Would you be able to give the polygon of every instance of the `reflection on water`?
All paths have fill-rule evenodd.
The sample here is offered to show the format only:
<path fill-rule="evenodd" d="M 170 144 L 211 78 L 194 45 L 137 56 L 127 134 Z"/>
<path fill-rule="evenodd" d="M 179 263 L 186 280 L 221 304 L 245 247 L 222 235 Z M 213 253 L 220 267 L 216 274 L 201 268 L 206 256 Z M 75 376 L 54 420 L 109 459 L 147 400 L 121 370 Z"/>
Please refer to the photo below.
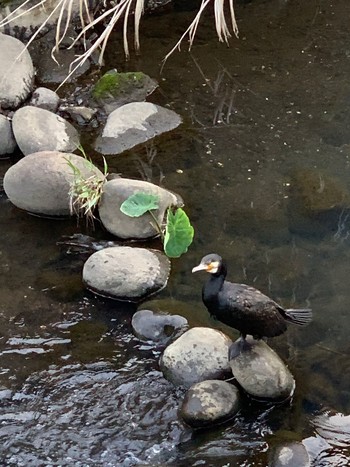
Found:
<path fill-rule="evenodd" d="M 87 465 L 266 466 L 269 448 L 291 440 L 303 441 L 318 465 L 346 465 L 349 452 L 348 417 L 320 414 L 327 408 L 348 415 L 350 408 L 349 284 L 350 268 L 349 76 L 350 72 L 348 29 L 350 5 L 346 0 L 310 2 L 273 0 L 244 3 L 236 7 L 241 36 L 229 48 L 217 42 L 211 18 L 202 21 L 192 53 L 174 53 L 159 76 L 159 63 L 189 22 L 189 12 L 145 19 L 143 29 L 143 55 L 125 65 L 116 45 L 112 43 L 107 55 L 109 68 L 141 70 L 160 81 L 161 90 L 151 97 L 157 103 L 170 106 L 186 120 L 180 129 L 128 154 L 108 159 L 110 170 L 127 176 L 149 179 L 181 194 L 196 231 L 195 242 L 186 256 L 174 262 L 168 287 L 154 302 L 164 311 L 184 315 L 191 325 L 217 326 L 235 337 L 236 333 L 211 320 L 200 300 L 201 279 L 189 273 L 205 253 L 218 252 L 227 259 L 230 280 L 252 284 L 288 306 L 312 306 L 315 320 L 307 329 L 289 328 L 287 334 L 270 341 L 297 379 L 296 397 L 289 404 L 275 407 L 249 401 L 234 423 L 194 434 L 179 421 L 177 411 L 183 393 L 164 380 L 157 367 L 161 349 L 132 337 L 130 322 L 135 307 L 94 298 L 81 288 L 81 267 L 89 252 L 78 254 L 72 246 L 55 244 L 63 238 L 79 232 L 112 241 L 99 227 L 91 233 L 69 221 L 56 222 L 32 217 L 15 209 L 1 194 L 0 265 L 1 274 L 0 293 L 0 457 L 3 465 L 26 466 L 49 465 Z M 10 162 L 0 163 L 2 177 Z"/>

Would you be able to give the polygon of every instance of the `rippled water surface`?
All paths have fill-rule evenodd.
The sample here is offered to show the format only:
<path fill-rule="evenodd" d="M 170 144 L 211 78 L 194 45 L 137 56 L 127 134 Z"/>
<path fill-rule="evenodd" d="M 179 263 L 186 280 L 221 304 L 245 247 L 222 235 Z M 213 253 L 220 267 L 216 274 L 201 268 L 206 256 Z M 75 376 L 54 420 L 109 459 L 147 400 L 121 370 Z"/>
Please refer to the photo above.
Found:
<path fill-rule="evenodd" d="M 187 255 L 173 262 L 169 285 L 153 302 L 153 308 L 184 315 L 191 324 L 218 327 L 234 337 L 238 334 L 211 320 L 201 302 L 200 293 L 203 277 L 192 277 L 190 270 L 204 254 L 216 251 L 228 261 L 230 279 L 255 285 L 287 306 L 312 306 L 315 321 L 306 329 L 289 328 L 288 333 L 269 342 L 293 372 L 297 386 L 293 400 L 285 406 L 271 406 L 247 400 L 237 419 L 232 423 L 206 431 L 194 433 L 178 418 L 178 408 L 184 393 L 163 379 L 157 364 L 162 349 L 133 337 L 130 321 L 135 307 L 95 298 L 82 288 L 81 267 L 88 254 L 78 254 L 66 246 L 57 244 L 63 236 L 86 232 L 100 239 L 108 238 L 103 231 L 88 232 L 73 221 L 51 221 L 22 214 L 1 195 L 0 266 L 0 457 L 2 465 L 25 466 L 49 465 L 104 466 L 161 465 L 186 466 L 266 466 L 270 448 L 291 440 L 303 440 L 316 465 L 348 465 L 349 450 L 350 372 L 349 345 L 350 267 L 350 79 L 349 2 L 275 0 L 244 3 L 236 6 L 240 38 L 232 40 L 229 48 L 217 42 L 211 17 L 202 20 L 192 52 L 174 53 L 159 76 L 161 60 L 188 25 L 193 13 L 181 12 L 144 19 L 142 29 L 142 55 L 125 64 L 117 38 L 109 44 L 106 69 L 140 70 L 159 80 L 160 88 L 149 100 L 172 108 L 185 119 L 182 127 L 145 147 L 108 159 L 109 169 L 130 177 L 145 178 L 182 194 L 196 231 L 195 241 Z M 11 162 L 0 161 L 2 176 Z M 83 136 L 88 145 L 90 134 Z"/>

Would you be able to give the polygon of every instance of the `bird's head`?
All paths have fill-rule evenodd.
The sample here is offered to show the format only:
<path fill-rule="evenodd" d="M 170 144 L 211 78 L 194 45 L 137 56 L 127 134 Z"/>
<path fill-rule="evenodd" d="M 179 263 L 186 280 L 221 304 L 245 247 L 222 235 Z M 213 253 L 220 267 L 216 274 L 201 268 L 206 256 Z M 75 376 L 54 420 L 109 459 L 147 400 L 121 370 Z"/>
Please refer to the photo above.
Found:
<path fill-rule="evenodd" d="M 197 266 L 192 269 L 192 273 L 200 271 L 204 271 L 209 273 L 212 274 L 217 274 L 221 272 L 222 264 L 223 266 L 223 261 L 221 257 L 219 255 L 215 254 L 208 254 L 202 258 L 198 266 Z"/>

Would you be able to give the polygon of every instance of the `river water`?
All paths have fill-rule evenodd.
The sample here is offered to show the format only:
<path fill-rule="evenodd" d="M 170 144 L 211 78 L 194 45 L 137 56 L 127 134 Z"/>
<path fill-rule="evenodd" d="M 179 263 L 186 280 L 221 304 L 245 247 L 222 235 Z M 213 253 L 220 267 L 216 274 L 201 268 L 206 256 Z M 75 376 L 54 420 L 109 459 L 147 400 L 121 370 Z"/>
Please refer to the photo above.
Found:
<path fill-rule="evenodd" d="M 142 26 L 142 54 L 125 63 L 117 36 L 110 42 L 106 57 L 106 69 L 140 70 L 159 80 L 160 87 L 149 100 L 172 108 L 184 118 L 184 124 L 175 131 L 126 154 L 108 158 L 109 169 L 128 177 L 145 178 L 182 194 L 195 231 L 195 240 L 188 253 L 173 263 L 169 285 L 147 307 L 185 316 L 191 324 L 220 328 L 234 338 L 238 334 L 210 319 L 201 301 L 202 276 L 192 277 L 191 270 L 205 253 L 218 252 L 227 259 L 230 280 L 252 284 L 288 307 L 312 306 L 315 321 L 305 329 L 289 328 L 287 333 L 269 342 L 290 368 L 296 379 L 296 394 L 288 404 L 275 406 L 247 400 L 235 421 L 208 431 L 194 432 L 182 424 L 177 411 L 184 393 L 163 379 L 157 364 L 162 348 L 134 337 L 130 323 L 135 306 L 99 299 L 83 289 L 80 270 L 88 254 L 59 243 L 63 237 L 78 233 L 89 234 L 99 239 L 111 239 L 97 226 L 93 233 L 74 221 L 55 221 L 33 217 L 16 210 L 1 193 L 0 268 L 0 454 L 1 466 L 130 466 L 134 465 L 209 466 L 267 466 L 270 449 L 283 443 L 303 440 L 316 465 L 348 465 L 349 449 L 350 373 L 349 358 L 350 196 L 350 50 L 349 29 L 350 5 L 347 0 L 329 1 L 274 0 L 240 3 L 236 8 L 240 37 L 231 41 L 230 48 L 216 40 L 212 16 L 202 19 L 192 51 L 175 52 L 159 75 L 161 61 L 188 25 L 194 13 L 178 12 L 144 19 Z M 325 421 L 332 434 L 330 441 L 319 427 Z M 11 161 L 0 161 L 1 176 L 9 166 Z M 83 135 L 84 146 L 89 149 L 90 134 Z M 101 164 L 100 156 L 92 154 L 95 162 Z"/>

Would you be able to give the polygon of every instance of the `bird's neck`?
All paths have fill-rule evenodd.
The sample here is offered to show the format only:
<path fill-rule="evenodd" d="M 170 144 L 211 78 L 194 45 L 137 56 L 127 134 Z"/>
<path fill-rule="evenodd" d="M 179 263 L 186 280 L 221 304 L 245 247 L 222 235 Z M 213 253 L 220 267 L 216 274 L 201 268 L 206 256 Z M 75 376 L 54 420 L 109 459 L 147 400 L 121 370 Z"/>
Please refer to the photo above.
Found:
<path fill-rule="evenodd" d="M 212 302 L 216 300 L 219 293 L 223 286 L 225 280 L 226 274 L 226 268 L 224 264 L 223 264 L 220 269 L 216 274 L 212 274 L 205 285 L 203 289 L 203 298 L 204 302 Z"/>

